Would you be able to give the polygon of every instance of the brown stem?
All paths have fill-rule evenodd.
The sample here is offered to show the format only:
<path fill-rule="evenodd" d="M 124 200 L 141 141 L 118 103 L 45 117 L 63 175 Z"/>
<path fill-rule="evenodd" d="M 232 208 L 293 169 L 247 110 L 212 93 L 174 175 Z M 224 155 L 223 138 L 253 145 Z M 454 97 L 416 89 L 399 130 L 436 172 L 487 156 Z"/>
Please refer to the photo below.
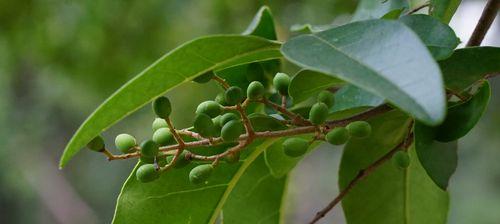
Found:
<path fill-rule="evenodd" d="M 286 108 L 272 102 L 264 98 L 263 98 L 260 102 L 265 104 L 271 107 L 277 111 L 280 112 L 291 119 L 293 123 L 302 126 L 307 125 L 311 125 L 313 124 L 309 121 L 303 118 L 299 115 L 292 112 L 286 109 Z"/>
<path fill-rule="evenodd" d="M 214 75 L 212 79 L 216 81 L 220 84 L 221 84 L 224 89 L 228 89 L 230 86 L 224 79 L 216 75 Z"/>
<path fill-rule="evenodd" d="M 500 0 L 489 0 L 486 5 L 478 22 L 466 46 L 468 47 L 475 46 L 479 46 L 483 40 L 485 36 L 496 16 L 500 8 Z"/>
<path fill-rule="evenodd" d="M 427 3 L 421 5 L 413 9 L 412 9 L 405 14 L 408 15 L 409 15 L 419 11 L 420 10 L 426 7 L 430 6 L 430 3 L 427 2 Z"/>
<path fill-rule="evenodd" d="M 364 169 L 360 170 L 354 178 L 327 206 L 318 212 L 316 214 L 312 221 L 309 222 L 309 224 L 313 224 L 322 218 L 342 200 L 350 191 L 354 186 L 370 174 L 374 172 L 376 169 L 382 165 L 392 157 L 394 153 L 395 153 L 403 147 L 409 145 L 413 139 L 413 134 L 409 133 L 407 137 L 387 153 Z"/>

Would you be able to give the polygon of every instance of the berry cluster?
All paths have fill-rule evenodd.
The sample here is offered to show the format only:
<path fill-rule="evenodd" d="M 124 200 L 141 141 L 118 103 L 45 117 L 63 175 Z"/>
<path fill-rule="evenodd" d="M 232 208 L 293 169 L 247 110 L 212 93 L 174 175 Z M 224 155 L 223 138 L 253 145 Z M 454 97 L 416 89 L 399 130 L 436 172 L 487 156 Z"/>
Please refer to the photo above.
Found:
<path fill-rule="evenodd" d="M 99 136 L 95 138 L 87 145 L 89 149 L 103 153 L 111 160 L 139 157 L 142 165 L 137 169 L 136 174 L 137 179 L 142 182 L 148 182 L 156 180 L 166 170 L 182 168 L 193 162 L 199 164 L 190 171 L 189 180 L 194 184 L 205 183 L 220 162 L 233 163 L 239 162 L 240 151 L 245 149 L 252 141 L 258 138 L 274 138 L 283 137 L 288 138 L 281 144 L 284 154 L 291 157 L 298 157 L 304 155 L 313 141 L 322 140 L 334 145 L 343 145 L 351 138 L 364 138 L 370 135 L 371 131 L 370 124 L 362 120 L 362 116 L 354 116 L 350 118 L 336 121 L 329 120 L 330 110 L 334 104 L 334 94 L 327 90 L 321 91 L 317 96 L 316 102 L 311 106 L 307 119 L 287 108 L 288 88 L 291 80 L 287 74 L 277 73 L 273 79 L 274 92 L 281 96 L 281 104 L 273 102 L 268 99 L 273 91 L 268 91 L 260 81 L 253 81 L 247 86 L 246 96 L 242 88 L 235 86 L 230 86 L 225 80 L 211 72 L 193 79 L 199 83 L 205 83 L 211 80 L 217 81 L 225 90 L 212 101 L 205 101 L 198 105 L 192 129 L 176 129 L 172 124 L 170 117 L 172 110 L 170 100 L 163 96 L 153 100 L 152 107 L 157 117 L 152 124 L 153 135 L 151 139 L 146 140 L 139 144 L 133 136 L 128 134 L 121 134 L 116 136 L 115 143 L 117 149 L 124 154 L 118 155 L 112 155 L 105 147 L 103 138 Z M 250 103 L 262 104 L 281 114 L 279 121 L 286 125 L 287 129 L 278 131 L 268 130 L 255 130 L 249 117 L 255 113 L 271 118 L 271 116 L 262 112 L 255 112 L 249 113 L 248 107 Z M 190 147 L 213 146 L 229 143 L 230 147 L 221 153 L 210 155 L 200 155 L 190 151 Z M 313 139 L 309 140 L 293 136 L 308 134 L 314 134 Z"/>

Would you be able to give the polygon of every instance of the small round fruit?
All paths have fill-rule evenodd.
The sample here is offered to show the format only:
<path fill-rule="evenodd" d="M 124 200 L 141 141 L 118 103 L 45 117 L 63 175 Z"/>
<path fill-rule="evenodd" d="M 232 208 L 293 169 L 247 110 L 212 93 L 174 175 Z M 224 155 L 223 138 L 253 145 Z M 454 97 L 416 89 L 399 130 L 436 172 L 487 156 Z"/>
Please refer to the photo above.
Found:
<path fill-rule="evenodd" d="M 158 98 L 154 100 L 153 105 L 152 103 L 153 110 L 158 117 L 161 118 L 165 119 L 169 117 L 171 113 L 171 105 L 170 101 L 167 97 L 161 96 L 163 97 L 158 97 Z"/>
<path fill-rule="evenodd" d="M 368 137 L 371 133 L 371 126 L 368 122 L 364 121 L 354 121 L 346 126 L 347 129 L 350 135 L 351 136 L 357 138 L 363 138 Z"/>
<path fill-rule="evenodd" d="M 193 81 L 201 84 L 209 82 L 214 76 L 215 74 L 214 75 L 213 71 L 208 71 L 210 72 L 207 72 L 195 78 L 194 79 Z"/>
<path fill-rule="evenodd" d="M 391 158 L 393 164 L 397 167 L 403 169 L 407 168 L 410 164 L 410 159 L 408 153 L 407 153 L 403 151 L 398 151 L 393 155 L 392 160 Z"/>
<path fill-rule="evenodd" d="M 315 104 L 311 107 L 309 114 L 309 119 L 312 123 L 316 125 L 320 125 L 325 122 L 328 116 L 329 111 L 327 105 L 324 103 L 320 102 Z"/>
<path fill-rule="evenodd" d="M 141 155 L 143 155 L 146 157 L 156 157 L 159 151 L 159 146 L 155 141 L 151 140 L 147 140 L 141 143 Z"/>
<path fill-rule="evenodd" d="M 152 128 L 153 132 L 154 132 L 159 129 L 162 128 L 168 128 L 167 122 L 164 119 L 160 118 L 155 118 L 155 119 L 152 124 Z"/>
<path fill-rule="evenodd" d="M 126 153 L 130 152 L 130 148 L 131 150 L 135 145 L 136 147 L 136 140 L 132 135 L 126 134 L 119 134 L 115 139 L 115 144 L 118 150 L 119 150 L 124 153 Z"/>
<path fill-rule="evenodd" d="M 144 164 L 139 167 L 136 172 L 136 177 L 138 181 L 145 183 L 153 181 L 159 178 L 160 174 L 159 171 L 156 170 L 155 165 L 151 164 Z"/>
<path fill-rule="evenodd" d="M 226 142 L 232 142 L 237 141 L 240 135 L 243 134 L 245 129 L 244 128 L 243 124 L 238 120 L 233 120 L 228 122 L 222 127 L 221 131 L 221 135 L 222 139 Z"/>
<path fill-rule="evenodd" d="M 335 128 L 326 134 L 325 138 L 327 141 L 328 142 L 333 145 L 341 145 L 346 143 L 350 137 L 348 132 L 346 128 L 342 127 L 337 127 Z"/>
<path fill-rule="evenodd" d="M 309 141 L 299 138 L 290 138 L 286 140 L 282 144 L 284 152 L 287 156 L 293 157 L 297 157 L 301 156 L 306 152 L 309 145 Z"/>
<path fill-rule="evenodd" d="M 189 161 L 191 160 L 187 159 L 188 151 L 186 151 L 184 150 L 179 156 L 179 157 L 176 162 L 173 166 L 173 168 L 178 168 L 176 169 L 182 168 L 186 166 L 191 162 Z M 172 161 L 173 157 L 174 156 L 168 156 L 166 159 L 167 163 L 170 163 Z"/>
<path fill-rule="evenodd" d="M 240 87 L 234 86 L 232 86 L 225 91 L 225 96 L 224 94 L 225 100 L 229 105 L 235 105 L 242 102 L 243 98 L 244 98 L 243 91 Z"/>
<path fill-rule="evenodd" d="M 189 175 L 189 179 L 191 183 L 196 184 L 200 184 L 205 182 L 210 176 L 214 168 L 211 164 L 205 164 L 197 166 L 190 171 Z"/>
<path fill-rule="evenodd" d="M 256 100 L 260 99 L 264 96 L 265 90 L 263 84 L 257 81 L 254 81 L 250 83 L 247 89 L 247 98 L 254 100 Z"/>
<path fill-rule="evenodd" d="M 325 90 L 322 90 L 318 95 L 318 102 L 321 102 L 326 104 L 328 108 L 331 108 L 334 104 L 335 99 L 334 94 L 329 91 Z"/>
<path fill-rule="evenodd" d="M 196 112 L 198 114 L 205 114 L 212 118 L 213 118 L 221 114 L 223 110 L 223 107 L 218 103 L 214 101 L 205 101 L 198 105 Z"/>
<path fill-rule="evenodd" d="M 168 128 L 161 128 L 157 130 L 153 133 L 152 140 L 156 142 L 159 146 L 165 146 L 170 144 L 173 143 L 174 139 L 172 134 Z"/>
<path fill-rule="evenodd" d="M 227 105 L 226 101 L 225 100 L 224 92 L 220 92 L 222 93 L 218 93 L 214 101 L 220 104 L 221 105 Z"/>
<path fill-rule="evenodd" d="M 236 114 L 232 113 L 228 113 L 221 115 L 221 116 L 218 121 L 219 121 L 219 126 L 223 127 L 224 125 L 230 121 L 234 120 L 238 120 L 239 118 Z"/>
<path fill-rule="evenodd" d="M 195 120 L 193 124 L 194 129 L 202 136 L 205 137 L 213 137 L 215 133 L 215 126 L 211 118 L 207 115 L 203 113 L 199 113 L 201 114 L 196 115 Z"/>
<path fill-rule="evenodd" d="M 87 144 L 87 148 L 88 148 L 93 151 L 100 152 L 104 151 L 105 150 L 105 146 L 104 139 L 99 135 L 94 138 Z"/>
<path fill-rule="evenodd" d="M 290 78 L 287 74 L 283 73 L 277 73 L 273 79 L 273 84 L 275 89 L 282 95 L 288 95 L 288 87 L 290 83 Z"/>
<path fill-rule="evenodd" d="M 147 156 L 143 155 L 141 155 L 139 160 L 143 163 L 148 164 L 154 164 L 155 162 L 155 158 L 154 156 L 152 157 Z"/>

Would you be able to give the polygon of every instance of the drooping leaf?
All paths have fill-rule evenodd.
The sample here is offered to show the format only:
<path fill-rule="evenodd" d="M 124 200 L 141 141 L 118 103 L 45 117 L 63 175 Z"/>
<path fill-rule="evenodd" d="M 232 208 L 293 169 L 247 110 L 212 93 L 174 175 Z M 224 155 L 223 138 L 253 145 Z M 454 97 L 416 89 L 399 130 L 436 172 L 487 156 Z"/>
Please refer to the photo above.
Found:
<path fill-rule="evenodd" d="M 274 40 L 278 39 L 277 38 L 274 22 L 272 14 L 270 10 L 267 6 L 262 6 L 259 10 L 254 17 L 252 21 L 245 31 L 242 33 L 245 35 L 253 35 L 263 37 L 267 39 Z"/>
<path fill-rule="evenodd" d="M 490 98 L 491 92 L 490 86 L 488 82 L 485 82 L 483 85 L 473 97 L 466 102 L 461 104 L 450 107 L 448 110 L 447 116 L 445 120 L 437 129 L 436 140 L 443 142 L 447 142 L 455 140 L 460 138 L 466 135 L 477 123 L 483 114 L 487 107 Z"/>
<path fill-rule="evenodd" d="M 430 14 L 435 17 L 439 19 L 444 23 L 449 23 L 456 11 L 461 2 L 461 0 L 432 0 L 430 1 L 431 5 L 431 10 Z"/>
<path fill-rule="evenodd" d="M 500 52 L 500 48 L 496 47 L 473 47 L 469 48 L 458 49 L 453 53 L 451 57 L 439 62 L 445 83 L 447 88 L 456 93 L 460 93 L 477 81 L 484 78 L 487 75 L 500 73 Z"/>
<path fill-rule="evenodd" d="M 294 105 L 306 100 L 311 97 L 315 96 L 321 91 L 333 86 L 339 85 L 344 83 L 343 81 L 331 76 L 322 73 L 309 70 L 300 70 L 296 75 L 292 77 L 288 90 L 290 97 L 292 97 Z"/>
<path fill-rule="evenodd" d="M 298 36 L 285 43 L 282 47 L 282 53 L 290 61 L 304 68 L 328 74 L 344 80 L 369 92 L 386 99 L 402 110 L 429 125 L 436 125 L 444 120 L 446 104 L 442 78 L 438 66 L 425 46 L 414 32 L 400 22 L 384 20 L 370 20 L 349 24 L 318 33 Z"/>
<path fill-rule="evenodd" d="M 250 153 L 247 155 L 243 155 L 239 163 L 235 164 L 220 163 L 211 176 L 208 183 L 200 186 L 191 184 L 188 179 L 189 172 L 195 165 L 195 163 L 181 169 L 175 169 L 162 174 L 158 180 L 148 183 L 142 183 L 137 181 L 135 175 L 135 169 L 125 183 L 119 196 L 114 218 L 112 223 L 153 223 L 157 224 L 184 223 L 201 224 L 214 223 L 233 189 L 235 189 L 242 178 L 251 178 L 255 174 L 247 173 L 248 169 L 257 158 L 262 154 L 263 150 L 273 143 L 275 140 L 268 140 L 263 143 L 254 143 L 243 151 Z M 245 186 L 237 186 L 241 190 L 245 190 Z M 253 180 L 257 181 L 261 176 Z M 250 171 L 255 172 L 252 168 Z"/>
<path fill-rule="evenodd" d="M 427 173 L 437 186 L 444 190 L 446 190 L 450 179 L 452 175 L 456 170 L 458 157 L 457 152 L 457 141 L 454 141 L 446 143 L 441 143 L 434 140 L 439 131 L 434 127 L 429 127 L 417 122 L 414 127 L 415 139 L 415 147 L 416 153 L 420 162 Z"/>
<path fill-rule="evenodd" d="M 240 64 L 276 58 L 280 56 L 278 43 L 256 37 L 235 35 L 225 35 L 221 36 L 213 36 L 200 38 L 187 43 L 168 53 L 118 90 L 93 112 L 79 128 L 66 147 L 60 161 L 61 168 L 84 146 L 93 138 L 113 124 L 143 106 L 156 97 L 181 84 L 209 71 Z"/>
<path fill-rule="evenodd" d="M 373 107 L 378 106 L 384 103 L 384 99 L 368 92 L 362 89 L 352 85 L 347 85 L 339 89 L 335 94 L 335 103 L 332 109 L 334 112 L 339 111 L 362 107 Z"/>
<path fill-rule="evenodd" d="M 436 19 L 432 17 L 427 15 L 420 14 L 416 15 L 404 16 L 399 20 L 412 29 L 420 38 L 428 48 L 436 60 L 441 60 L 446 58 L 450 56 L 458 45 L 460 41 L 451 28 L 447 25 Z"/>
<path fill-rule="evenodd" d="M 283 222 L 283 211 L 282 207 L 284 200 L 284 194 L 286 193 L 287 177 L 276 178 L 271 174 L 264 161 L 264 155 L 260 155 L 247 169 L 238 182 L 229 196 L 222 210 L 221 222 L 228 224 L 254 224 L 258 223 L 265 224 L 274 224 Z"/>
<path fill-rule="evenodd" d="M 377 19 L 382 17 L 393 10 L 404 8 L 408 8 L 408 2 L 404 0 L 388 0 L 384 1 L 372 0 L 360 0 L 353 16 L 352 21 L 356 21 L 372 19 Z"/>
<path fill-rule="evenodd" d="M 413 223 L 429 223 L 442 224 L 446 223 L 449 200 L 447 192 L 442 190 L 428 177 L 417 158 L 414 147 L 410 147 L 409 151 L 410 159 L 410 166 L 406 169 L 402 169 L 387 161 L 355 185 L 352 189 L 343 199 L 342 204 L 347 222 L 351 224 L 390 224 Z M 349 141 L 345 147 L 341 162 L 339 174 L 339 183 L 340 189 L 344 189 L 351 180 L 356 176 L 359 171 L 380 158 L 399 143 L 404 137 L 408 129 L 408 119 L 404 114 L 394 111 L 370 120 L 373 130 L 372 134 L 369 138 Z"/>

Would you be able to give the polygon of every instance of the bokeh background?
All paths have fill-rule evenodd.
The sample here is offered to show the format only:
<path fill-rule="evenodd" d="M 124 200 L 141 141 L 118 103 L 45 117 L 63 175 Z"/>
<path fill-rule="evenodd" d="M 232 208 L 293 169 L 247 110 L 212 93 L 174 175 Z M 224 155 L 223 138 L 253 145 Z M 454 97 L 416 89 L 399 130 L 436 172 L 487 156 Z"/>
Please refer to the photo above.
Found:
<path fill-rule="evenodd" d="M 0 223 L 110 223 L 116 199 L 122 184 L 134 165 L 133 161 L 109 163 L 100 155 L 83 150 L 63 171 L 57 168 L 58 159 L 66 143 L 83 120 L 112 92 L 162 55 L 184 42 L 203 35 L 222 33 L 241 33 L 262 3 L 270 6 L 276 18 L 280 39 L 287 39 L 289 26 L 300 23 L 323 24 L 341 24 L 348 21 L 356 5 L 356 0 L 286 0 L 267 1 L 245 0 L 172 0 L 112 1 L 0 0 Z M 459 165 L 450 185 L 451 205 L 449 223 L 466 224 L 495 224 L 500 222 L 500 79 L 492 80 L 493 94 L 489 108 L 477 127 L 460 142 Z M 303 223 L 337 194 L 337 175 L 341 149 L 323 146 L 302 162 L 292 174 L 287 207 L 287 223 Z M 215 95 L 214 87 L 187 83 L 169 94 L 175 106 L 173 115 L 176 125 L 185 127 L 192 118 L 184 115 L 186 111 L 194 111 L 195 106 L 186 102 L 194 100 L 200 102 Z M 463 42 L 467 41 L 484 5 L 484 1 L 464 0 L 451 24 Z M 113 136 L 121 132 L 131 133 L 140 138 L 149 137 L 152 114 L 148 108 L 139 111 L 110 129 L 105 135 L 112 142 Z M 500 46 L 500 24 L 497 19 L 482 45 Z M 323 223 L 344 223 L 341 210 L 337 209 L 325 218 Z"/>

